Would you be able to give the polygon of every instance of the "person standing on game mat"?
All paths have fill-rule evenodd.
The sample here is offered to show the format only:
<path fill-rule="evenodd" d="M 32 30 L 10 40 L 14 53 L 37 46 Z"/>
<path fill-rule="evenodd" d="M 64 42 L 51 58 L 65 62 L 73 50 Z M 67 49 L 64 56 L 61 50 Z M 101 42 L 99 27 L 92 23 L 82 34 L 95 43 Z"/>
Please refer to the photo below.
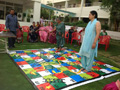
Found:
<path fill-rule="evenodd" d="M 81 59 L 82 67 L 84 67 L 80 70 L 83 70 L 85 72 L 91 71 L 92 66 L 93 64 L 94 56 L 98 57 L 97 56 L 98 42 L 99 37 L 101 30 L 101 25 L 99 21 L 97 19 L 98 15 L 96 11 L 91 11 L 89 15 L 90 22 L 88 24 L 85 30 L 85 34 L 83 40 L 83 42 L 80 49 L 79 54 L 81 55 Z"/>
<path fill-rule="evenodd" d="M 61 18 L 57 18 L 56 32 L 57 46 L 57 50 L 59 51 L 63 50 L 63 49 L 65 42 L 65 26 L 64 22 L 62 22 Z"/>
<path fill-rule="evenodd" d="M 13 14 L 15 13 L 14 9 L 11 9 L 10 12 L 11 13 L 6 16 L 6 25 L 7 31 L 11 32 L 12 33 L 16 36 L 16 34 L 18 27 L 18 23 L 17 16 Z M 15 42 L 15 39 L 17 38 L 8 38 L 8 44 L 9 48 L 12 48 L 16 46 L 14 46 Z"/>

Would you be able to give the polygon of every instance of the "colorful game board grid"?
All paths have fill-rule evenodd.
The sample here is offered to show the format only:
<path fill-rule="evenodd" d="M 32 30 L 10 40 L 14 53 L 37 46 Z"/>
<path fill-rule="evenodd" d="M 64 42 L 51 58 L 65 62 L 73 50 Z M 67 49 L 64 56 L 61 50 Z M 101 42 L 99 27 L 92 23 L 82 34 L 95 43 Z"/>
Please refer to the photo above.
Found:
<path fill-rule="evenodd" d="M 118 72 L 120 71 L 120 69 L 115 67 L 108 64 L 106 64 L 97 60 L 94 60 L 93 66 L 92 68 L 92 72 L 85 73 L 85 72 L 79 70 L 82 68 L 81 63 L 81 58 L 79 54 L 78 56 L 78 53 L 70 49 L 64 50 L 66 51 L 59 52 L 54 49 L 44 49 L 42 50 L 32 50 L 18 51 L 14 51 L 9 53 L 10 55 L 16 63 L 20 68 L 34 84 L 40 90 L 53 90 L 63 88 L 69 86 L 67 85 L 71 85 L 96 78 L 100 78 L 98 77 L 103 76 L 113 73 Z"/>

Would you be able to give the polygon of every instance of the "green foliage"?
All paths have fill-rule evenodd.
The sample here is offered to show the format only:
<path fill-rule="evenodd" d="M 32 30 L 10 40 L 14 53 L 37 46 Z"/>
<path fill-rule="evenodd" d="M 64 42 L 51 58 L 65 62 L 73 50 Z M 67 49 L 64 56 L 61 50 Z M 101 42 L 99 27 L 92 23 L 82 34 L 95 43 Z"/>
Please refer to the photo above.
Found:
<path fill-rule="evenodd" d="M 82 27 L 86 27 L 87 25 L 88 24 L 82 21 L 78 21 L 78 22 L 69 23 L 65 23 L 66 25 L 75 26 Z"/>
<path fill-rule="evenodd" d="M 120 1 L 118 0 L 102 0 L 102 4 L 101 5 L 102 9 L 106 9 L 105 10 L 110 12 L 110 19 L 112 24 L 114 24 L 114 30 L 116 30 L 117 31 L 119 26 L 120 20 Z"/>
<path fill-rule="evenodd" d="M 42 16 L 46 19 L 49 19 L 49 15 L 51 20 L 52 16 L 53 18 L 54 13 L 54 12 L 55 11 L 44 8 L 41 8 L 41 18 Z M 47 5 L 52 6 L 52 4 L 50 3 Z"/>
<path fill-rule="evenodd" d="M 101 24 L 102 29 L 109 30 L 109 26 L 106 24 L 102 25 Z"/>

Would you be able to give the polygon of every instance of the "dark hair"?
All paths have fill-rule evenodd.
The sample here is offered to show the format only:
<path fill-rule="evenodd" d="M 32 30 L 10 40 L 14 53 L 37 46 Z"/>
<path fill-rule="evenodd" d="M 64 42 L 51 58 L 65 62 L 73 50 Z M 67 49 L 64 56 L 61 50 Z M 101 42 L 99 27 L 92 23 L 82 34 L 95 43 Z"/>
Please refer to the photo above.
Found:
<path fill-rule="evenodd" d="M 60 17 L 56 18 L 61 21 L 62 21 L 62 18 Z"/>
<path fill-rule="evenodd" d="M 95 18 L 98 19 L 98 13 L 97 12 L 93 10 L 94 11 L 89 12 L 93 15 L 95 15 Z"/>
<path fill-rule="evenodd" d="M 11 12 L 12 10 L 15 11 L 14 9 L 10 9 Z"/>

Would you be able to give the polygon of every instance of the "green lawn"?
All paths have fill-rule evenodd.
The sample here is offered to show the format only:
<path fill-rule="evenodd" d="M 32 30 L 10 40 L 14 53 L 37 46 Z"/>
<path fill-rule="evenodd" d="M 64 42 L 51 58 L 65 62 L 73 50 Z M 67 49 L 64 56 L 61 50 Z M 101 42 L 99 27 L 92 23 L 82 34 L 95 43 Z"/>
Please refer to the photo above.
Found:
<path fill-rule="evenodd" d="M 34 90 L 33 86 L 30 83 L 24 76 L 16 66 L 15 64 L 10 58 L 7 54 L 0 54 L 0 90 Z M 107 51 L 106 53 L 105 50 L 105 46 L 101 46 L 99 49 L 98 53 L 98 57 L 95 59 L 102 61 L 111 65 L 113 65 L 120 68 L 120 41 L 116 40 L 111 40 L 110 42 L 110 46 Z M 78 87 L 74 89 L 71 90 L 102 90 L 103 87 L 107 84 L 117 80 L 119 77 L 120 79 L 120 75 L 117 75 L 100 81 L 95 82 L 85 85 Z M 35 43 L 28 43 L 26 39 L 26 35 L 28 34 L 24 33 L 24 42 L 21 44 L 17 44 L 16 42 L 16 48 L 12 49 L 13 50 L 18 50 L 33 49 L 50 48 L 52 48 L 56 46 L 57 45 L 51 45 L 53 44 L 39 42 Z M 73 45 L 67 44 L 65 46 L 76 51 L 79 51 L 80 47 L 81 46 L 73 46 L 76 44 L 74 43 Z M 3 46 L 0 42 L 0 48 L 3 48 Z"/>

